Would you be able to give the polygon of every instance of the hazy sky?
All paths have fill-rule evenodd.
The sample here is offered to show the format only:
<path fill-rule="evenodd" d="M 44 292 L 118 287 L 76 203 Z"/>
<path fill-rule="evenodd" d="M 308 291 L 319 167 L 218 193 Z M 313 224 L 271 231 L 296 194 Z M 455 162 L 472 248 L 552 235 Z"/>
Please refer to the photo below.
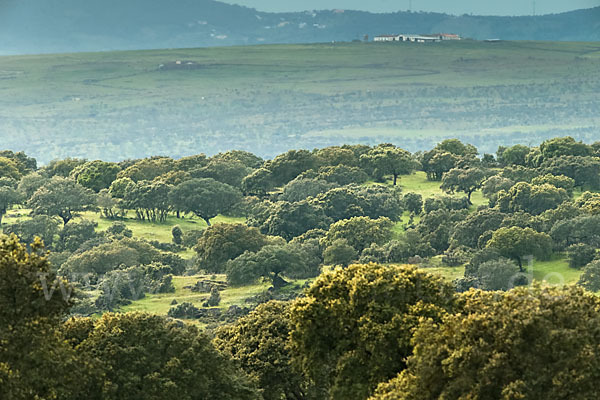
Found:
<path fill-rule="evenodd" d="M 365 10 L 375 12 L 406 11 L 412 2 L 412 10 L 443 12 L 453 14 L 461 14 L 470 13 L 482 15 L 532 15 L 534 1 L 530 0 L 390 0 L 223 0 L 229 3 L 233 3 L 255 8 L 262 11 L 299 11 L 317 9 L 346 9 Z M 536 14 L 547 14 L 600 6 L 600 0 L 535 0 Z"/>

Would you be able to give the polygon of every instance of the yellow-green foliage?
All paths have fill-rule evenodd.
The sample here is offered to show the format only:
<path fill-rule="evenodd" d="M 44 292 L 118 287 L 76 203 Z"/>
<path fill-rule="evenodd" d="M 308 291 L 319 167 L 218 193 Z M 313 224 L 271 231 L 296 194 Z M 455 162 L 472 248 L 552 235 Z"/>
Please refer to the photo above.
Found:
<path fill-rule="evenodd" d="M 258 307 L 248 315 L 241 318 L 232 325 L 225 326 L 217 330 L 214 342 L 217 348 L 233 358 L 241 366 L 243 370 L 258 382 L 260 388 L 264 390 L 263 394 L 264 400 L 300 399 L 304 398 L 307 385 L 304 381 L 302 375 L 293 369 L 288 343 L 289 335 L 292 327 L 290 317 L 290 303 L 272 301 Z"/>
<path fill-rule="evenodd" d="M 453 307 L 454 288 L 439 278 L 415 267 L 371 264 L 354 264 L 345 269 L 340 268 L 321 274 L 307 291 L 305 296 L 294 303 L 291 310 L 293 329 L 291 336 L 291 344 L 296 362 L 303 371 L 327 397 L 334 399 L 365 399 L 379 383 L 388 380 L 404 368 L 405 358 L 412 353 L 412 331 L 423 317 L 438 320 Z"/>
<path fill-rule="evenodd" d="M 459 313 L 445 315 L 442 324 L 427 320 L 418 328 L 414 338 L 415 348 L 414 355 L 408 358 L 408 369 L 389 382 L 380 386 L 372 400 L 489 399 L 592 399 L 597 397 L 600 366 L 599 334 L 600 330 L 600 300 L 595 296 L 577 287 L 557 288 L 517 288 L 507 293 L 471 291 L 461 296 Z"/>

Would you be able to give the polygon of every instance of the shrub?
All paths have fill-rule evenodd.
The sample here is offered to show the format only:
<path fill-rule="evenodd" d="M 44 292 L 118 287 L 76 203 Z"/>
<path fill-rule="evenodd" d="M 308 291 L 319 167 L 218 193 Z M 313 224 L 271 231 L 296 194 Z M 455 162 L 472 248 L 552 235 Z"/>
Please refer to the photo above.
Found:
<path fill-rule="evenodd" d="M 572 268 L 579 268 L 583 267 L 591 262 L 595 259 L 596 255 L 596 249 L 592 246 L 585 244 L 581 243 L 579 244 L 575 244 L 568 247 L 567 250 L 569 265 Z"/>

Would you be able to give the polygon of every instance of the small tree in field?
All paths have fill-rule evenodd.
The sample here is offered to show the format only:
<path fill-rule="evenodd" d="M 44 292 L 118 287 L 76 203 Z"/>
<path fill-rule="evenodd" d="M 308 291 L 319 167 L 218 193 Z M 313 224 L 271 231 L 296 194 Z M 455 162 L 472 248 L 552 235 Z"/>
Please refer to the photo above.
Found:
<path fill-rule="evenodd" d="M 474 191 L 482 187 L 482 185 L 486 177 L 486 172 L 479 168 L 460 169 L 454 168 L 443 175 L 441 189 L 448 193 L 461 192 L 466 193 L 469 204 L 471 204 L 471 196 Z"/>
<path fill-rule="evenodd" d="M 50 181 L 35 192 L 28 202 L 28 207 L 31 208 L 34 215 L 41 215 L 56 216 L 60 217 L 65 225 L 74 217 L 77 212 L 84 211 L 92 208 L 96 201 L 94 193 L 89 189 L 83 187 L 70 179 L 55 176 Z"/>
<path fill-rule="evenodd" d="M 548 234 L 537 232 L 530 228 L 510 227 L 512 228 L 501 228 L 494 232 L 491 239 L 487 244 L 487 248 L 494 248 L 502 255 L 517 261 L 521 271 L 523 271 L 522 263 L 524 258 L 531 255 L 539 259 L 547 259 L 552 253 L 552 240 Z"/>
<path fill-rule="evenodd" d="M 193 213 L 204 220 L 208 226 L 212 226 L 210 220 L 219 214 L 230 210 L 232 206 L 238 203 L 241 199 L 241 193 L 236 189 L 226 184 L 217 181 L 211 178 L 203 178 L 201 179 L 192 179 L 184 182 L 174 188 L 169 194 L 169 198 L 173 206 L 179 210 Z"/>

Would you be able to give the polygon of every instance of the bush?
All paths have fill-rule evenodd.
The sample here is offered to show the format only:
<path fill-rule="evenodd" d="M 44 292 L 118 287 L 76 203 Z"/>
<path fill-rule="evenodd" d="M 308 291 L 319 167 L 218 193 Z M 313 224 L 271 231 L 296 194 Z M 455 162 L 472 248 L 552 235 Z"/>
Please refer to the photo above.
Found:
<path fill-rule="evenodd" d="M 413 193 L 408 193 L 404 195 L 403 201 L 403 205 L 406 210 L 416 215 L 420 215 L 423 211 L 423 200 L 421 194 Z"/>
<path fill-rule="evenodd" d="M 468 276 L 464 276 L 466 277 L 459 278 L 453 281 L 453 283 L 455 286 L 456 290 L 458 293 L 462 293 L 466 292 L 472 288 L 478 289 L 480 287 L 480 283 L 478 279 L 476 277 Z"/>
<path fill-rule="evenodd" d="M 172 229 L 171 231 L 172 235 L 172 242 L 177 245 L 182 245 L 183 243 L 183 232 L 179 226 L 175 225 Z"/>
<path fill-rule="evenodd" d="M 596 256 L 596 249 L 592 246 L 585 244 L 582 243 L 569 246 L 567 249 L 568 258 L 569 262 L 569 267 L 578 269 L 585 266 L 594 260 Z"/>
<path fill-rule="evenodd" d="M 190 248 L 194 247 L 198 242 L 198 241 L 203 234 L 204 230 L 190 230 L 186 232 L 185 232 L 182 237 L 182 243 L 184 247 Z"/>
<path fill-rule="evenodd" d="M 324 263 L 328 265 L 340 265 L 346 267 L 353 261 L 357 260 L 358 256 L 358 252 L 351 246 L 347 243 L 349 242 L 345 239 L 336 239 L 331 245 L 327 247 L 323 253 Z"/>
<path fill-rule="evenodd" d="M 447 266 L 454 267 L 460 266 L 468 262 L 471 256 L 472 252 L 471 250 L 463 246 L 461 247 L 446 251 L 442 258 L 442 263 Z"/>
<path fill-rule="evenodd" d="M 221 297 L 219 291 L 217 287 L 213 287 L 210 293 L 210 297 L 203 303 L 203 307 L 215 307 L 219 305 L 221 300 Z"/>
<path fill-rule="evenodd" d="M 467 197 L 462 197 L 458 198 L 447 196 L 439 196 L 435 197 L 431 197 L 426 199 L 423 207 L 426 214 L 430 213 L 434 211 L 442 209 L 449 210 L 457 210 L 468 209 L 470 205 Z"/>
<path fill-rule="evenodd" d="M 162 251 L 166 252 L 170 252 L 174 253 L 184 251 L 185 249 L 184 247 L 173 243 L 162 242 L 154 240 L 149 240 L 148 243 L 155 248 Z"/>
<path fill-rule="evenodd" d="M 586 265 L 580 278 L 577 284 L 588 290 L 594 292 L 600 291 L 600 260 L 596 260 Z"/>
<path fill-rule="evenodd" d="M 183 302 L 185 303 L 178 304 L 171 308 L 168 312 L 168 316 L 174 318 L 188 319 L 192 319 L 197 318 L 199 313 L 199 309 L 189 302 Z"/>
<path fill-rule="evenodd" d="M 522 275 L 519 271 L 519 267 L 512 261 L 503 258 L 485 262 L 478 267 L 477 276 L 481 288 L 485 290 L 501 290 L 505 291 L 517 286 L 517 283 L 522 283 Z"/>
<path fill-rule="evenodd" d="M 105 231 L 109 234 L 118 237 L 126 237 L 130 238 L 133 236 L 133 232 L 128 228 L 127 228 L 126 224 L 120 221 L 116 222 L 115 222 Z"/>

